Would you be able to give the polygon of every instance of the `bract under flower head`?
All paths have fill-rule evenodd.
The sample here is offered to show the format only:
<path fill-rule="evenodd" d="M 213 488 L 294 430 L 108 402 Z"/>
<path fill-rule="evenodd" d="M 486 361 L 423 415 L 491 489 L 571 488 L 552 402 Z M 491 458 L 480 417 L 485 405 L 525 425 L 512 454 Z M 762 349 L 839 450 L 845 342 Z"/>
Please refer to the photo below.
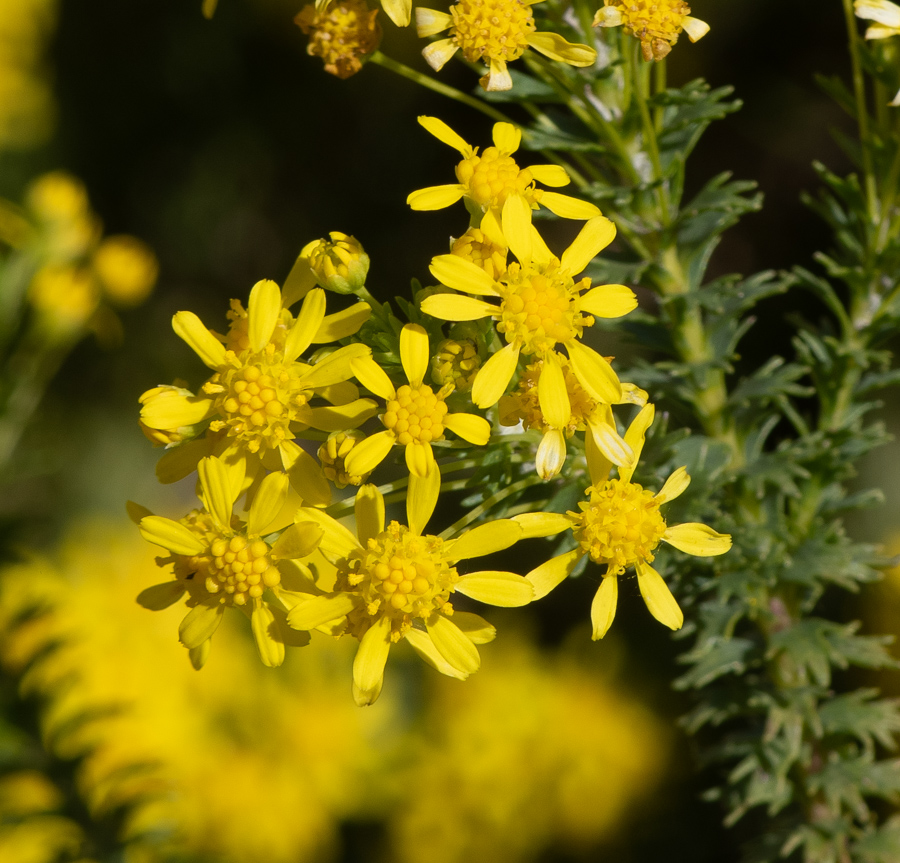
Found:
<path fill-rule="evenodd" d="M 457 150 L 464 158 L 456 167 L 457 184 L 430 187 L 413 192 L 407 198 L 408 205 L 415 210 L 433 210 L 445 208 L 465 198 L 475 211 L 493 215 L 493 225 L 503 226 L 494 231 L 483 223 L 479 226 L 488 239 L 498 245 L 506 245 L 503 237 L 528 231 L 531 220 L 531 211 L 543 206 L 561 218 L 586 219 L 601 215 L 599 209 L 593 204 L 554 192 L 538 189 L 535 183 L 556 187 L 568 186 L 570 178 L 563 168 L 556 165 L 537 165 L 522 169 L 511 156 L 520 148 L 521 131 L 511 124 L 502 122 L 495 124 L 493 131 L 494 146 L 487 148 L 480 154 L 442 121 L 434 117 L 420 116 L 419 123 L 441 141 Z"/>
<path fill-rule="evenodd" d="M 555 513 L 533 514 L 519 518 L 527 527 L 529 536 L 548 536 L 571 528 L 578 545 L 576 549 L 553 558 L 530 572 L 527 577 L 535 587 L 535 597 L 540 599 L 565 579 L 585 555 L 607 567 L 591 608 L 594 641 L 604 636 L 612 623 L 617 606 L 617 579 L 628 567 L 635 566 L 640 591 L 652 615 L 674 631 L 683 625 L 683 614 L 663 579 L 651 565 L 660 540 L 694 556 L 714 556 L 728 552 L 732 538 L 697 522 L 667 526 L 659 507 L 683 493 L 691 480 L 683 467 L 676 469 L 656 495 L 632 481 L 633 471 L 643 447 L 645 434 L 653 420 L 654 407 L 648 403 L 637 415 L 623 438 L 636 456 L 631 465 L 618 467 L 618 478 L 608 479 L 611 462 L 598 452 L 587 454 L 592 484 L 587 490 L 588 500 L 579 503 L 579 512 L 569 512 L 565 517 Z"/>
<path fill-rule="evenodd" d="M 285 636 L 274 623 L 274 612 L 262 598 L 268 588 L 277 595 L 282 582 L 279 561 L 307 557 L 318 547 L 323 532 L 315 523 L 292 524 L 292 508 L 286 505 L 290 494 L 288 477 L 282 473 L 269 474 L 260 484 L 245 522 L 233 513 L 234 504 L 243 491 L 220 459 L 208 456 L 198 464 L 203 510 L 195 510 L 178 521 L 138 511 L 140 530 L 145 539 L 168 550 L 171 556 L 157 560 L 161 566 L 172 565 L 175 581 L 152 587 L 139 596 L 140 603 L 155 610 L 169 606 L 187 593 L 190 611 L 179 627 L 180 640 L 191 652 L 194 665 L 202 665 L 209 648 L 207 643 L 217 629 L 225 607 L 238 607 L 250 613 L 260 655 L 266 665 L 279 665 L 283 661 Z M 272 545 L 262 537 L 281 530 L 285 531 Z"/>
<path fill-rule="evenodd" d="M 449 8 L 450 14 L 420 7 L 416 9 L 417 32 L 420 37 L 428 37 L 449 29 L 451 36 L 428 45 L 422 52 L 427 62 L 436 70 L 440 70 L 457 51 L 461 50 L 466 60 L 472 63 L 484 62 L 488 67 L 488 74 L 479 80 L 485 91 L 501 91 L 512 89 L 512 81 L 506 63 L 516 60 L 530 47 L 551 58 L 577 67 L 592 66 L 596 60 L 596 51 L 588 46 L 570 43 L 556 33 L 537 32 L 531 7 L 542 0 L 459 0 Z"/>
<path fill-rule="evenodd" d="M 671 50 L 683 30 L 692 42 L 696 42 L 709 31 L 709 26 L 704 22 L 690 16 L 691 9 L 684 0 L 604 0 L 605 5 L 598 10 L 593 21 L 594 26 L 610 27 L 622 25 L 641 41 L 642 56 L 646 61 L 663 59 Z"/>
<path fill-rule="evenodd" d="M 540 407 L 549 424 L 561 429 L 568 424 L 572 414 L 557 346 L 566 347 L 574 376 L 591 397 L 605 404 L 618 403 L 622 397 L 622 386 L 607 360 L 579 341 L 584 329 L 593 325 L 594 317 L 617 318 L 633 310 L 637 303 L 634 293 L 624 285 L 591 286 L 590 278 L 573 279 L 615 236 L 615 226 L 603 216 L 589 220 L 574 241 L 559 259 L 552 255 L 537 232 L 528 227 L 525 231 L 507 234 L 511 249 L 519 259 L 519 263 L 510 265 L 504 278 L 493 280 L 483 269 L 455 255 L 438 256 L 432 260 L 431 273 L 447 287 L 476 297 L 434 293 L 421 302 L 422 311 L 444 320 L 467 321 L 490 317 L 497 321 L 497 328 L 508 345 L 492 356 L 478 372 L 473 385 L 473 401 L 483 409 L 495 404 L 506 390 L 515 373 L 520 354 L 538 356 L 545 364 L 538 390 Z"/>
<path fill-rule="evenodd" d="M 384 498 L 373 485 L 362 486 L 356 500 L 357 538 L 326 514 L 313 510 L 307 515 L 323 527 L 322 552 L 334 559 L 339 574 L 335 588 L 330 594 L 300 598 L 288 615 L 288 624 L 302 631 L 322 627 L 335 634 L 349 633 L 361 641 L 353 669 L 353 692 L 358 705 L 372 704 L 381 692 L 386 661 L 391 644 L 405 638 L 422 657 L 442 673 L 462 679 L 477 670 L 481 662 L 475 645 L 493 637 L 492 627 L 476 615 L 454 612 L 451 597 L 457 592 L 493 605 L 518 606 L 531 602 L 532 586 L 522 577 L 509 572 L 489 571 L 460 575 L 457 562 L 508 548 L 522 536 L 522 527 L 508 519 L 492 521 L 470 529 L 451 542 L 422 532 L 437 504 L 441 480 L 435 465 L 425 478 L 412 477 L 407 502 L 408 527 L 396 521 L 385 524 Z"/>
<path fill-rule="evenodd" d="M 308 4 L 293 20 L 310 39 L 307 49 L 309 55 L 322 57 L 327 72 L 342 79 L 346 79 L 361 70 L 365 58 L 377 49 L 382 37 L 382 31 L 376 20 L 377 10 L 370 10 L 364 0 L 340 0 L 332 4 Z"/>

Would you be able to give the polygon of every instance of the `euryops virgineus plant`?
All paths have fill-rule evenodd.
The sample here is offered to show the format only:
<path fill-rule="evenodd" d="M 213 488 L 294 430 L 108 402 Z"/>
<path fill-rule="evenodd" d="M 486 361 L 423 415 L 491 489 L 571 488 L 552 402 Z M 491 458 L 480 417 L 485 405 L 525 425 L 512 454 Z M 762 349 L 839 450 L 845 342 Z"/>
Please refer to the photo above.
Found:
<path fill-rule="evenodd" d="M 872 803 L 900 795 L 900 767 L 882 756 L 900 726 L 897 707 L 871 690 L 838 691 L 835 669 L 893 667 L 886 640 L 824 614 L 823 595 L 859 590 L 884 564 L 875 550 L 848 537 L 841 518 L 876 496 L 847 492 L 856 461 L 886 437 L 871 415 L 873 394 L 900 381 L 885 345 L 898 332 L 900 117 L 889 104 L 899 86 L 900 8 L 884 0 L 830 3 L 831 13 L 846 16 L 851 87 L 836 79 L 824 85 L 857 122 L 856 173 L 842 178 L 819 166 L 823 190 L 809 203 L 833 230 L 833 249 L 791 272 L 707 278 L 708 262 L 724 231 L 762 204 L 751 183 L 715 176 L 689 201 L 684 194 L 688 158 L 708 125 L 740 107 L 727 88 L 712 90 L 703 80 L 668 88 L 664 59 L 681 39 L 716 38 L 683 0 L 588 3 L 459 0 L 446 12 L 416 7 L 414 17 L 425 60 L 438 77 L 408 67 L 378 51 L 378 14 L 357 0 L 309 5 L 296 18 L 328 72 L 346 78 L 371 61 L 495 119 L 491 141 L 468 142 L 433 112 L 417 121 L 447 152 L 446 174 L 407 198 L 417 212 L 454 207 L 461 219 L 448 251 L 437 237 L 426 288 L 413 281 L 413 302 L 397 298 L 402 318 L 368 291 L 369 259 L 358 239 L 336 232 L 305 246 L 283 285 L 263 280 L 232 305 L 221 333 L 182 310 L 172 323 L 209 371 L 198 389 L 164 383 L 142 395 L 141 422 L 149 438 L 166 447 L 158 472 L 165 483 L 197 473 L 199 506 L 176 521 L 130 507 L 144 537 L 162 548 L 168 580 L 139 597 L 150 609 L 186 601 L 179 637 L 199 669 L 228 607 L 248 615 L 262 662 L 275 666 L 316 632 L 359 640 L 351 686 L 357 704 L 372 704 L 390 681 L 389 652 L 404 641 L 438 672 L 464 680 L 479 669 L 479 649 L 496 635 L 469 600 L 496 606 L 527 606 L 585 572 L 599 584 L 587 616 L 599 641 L 614 622 L 620 580 L 633 577 L 651 615 L 675 632 L 685 670 L 674 683 L 695 701 L 682 726 L 696 738 L 711 788 L 730 825 L 747 818 L 747 860 L 900 861 L 900 828 Z M 790 357 L 772 356 L 758 369 L 736 372 L 737 353 L 759 303 L 774 294 L 805 289 L 821 303 L 821 323 L 798 325 Z M 475 559 L 542 537 L 543 558 L 510 573 Z M 454 57 L 484 72 L 475 95 L 456 91 L 438 73 Z M 452 525 L 434 523 L 438 498 L 465 489 L 467 513 Z M 540 218 L 574 221 L 576 238 L 564 249 L 546 243 Z M 603 344 L 612 330 L 642 348 L 630 366 L 607 355 Z M 400 27 L 414 16 L 408 4 L 391 1 L 383 10 Z M 640 310 L 633 287 L 656 295 Z M 677 519 L 667 519 L 667 504 L 680 496 Z M 405 520 L 386 508 L 405 499 Z M 864 40 L 854 13 L 872 22 Z"/>

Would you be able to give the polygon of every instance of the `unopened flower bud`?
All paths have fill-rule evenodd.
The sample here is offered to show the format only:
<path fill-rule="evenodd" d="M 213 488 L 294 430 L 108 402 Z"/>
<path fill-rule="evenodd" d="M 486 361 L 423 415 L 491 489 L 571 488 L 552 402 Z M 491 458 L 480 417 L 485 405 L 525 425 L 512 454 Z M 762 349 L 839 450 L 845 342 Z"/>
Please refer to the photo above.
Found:
<path fill-rule="evenodd" d="M 365 439 L 365 434 L 355 429 L 343 432 L 333 433 L 319 448 L 318 455 L 326 477 L 339 489 L 352 485 L 359 486 L 368 478 L 369 474 L 359 476 L 347 474 L 345 467 L 345 460 L 353 448 L 361 441 Z"/>
<path fill-rule="evenodd" d="M 352 294 L 364 287 L 369 268 L 369 258 L 362 246 L 354 237 L 338 232 L 330 232 L 330 240 L 321 239 L 307 245 L 302 253 L 308 260 L 310 266 L 319 284 L 324 288 L 343 294 Z"/>
<path fill-rule="evenodd" d="M 144 435 L 156 446 L 172 447 L 192 439 L 198 435 L 205 425 L 205 422 L 173 428 L 155 428 L 160 423 L 152 417 L 165 412 L 165 404 L 173 400 L 194 399 L 194 394 L 189 390 L 181 386 L 182 381 L 178 381 L 171 385 L 161 385 L 144 392 L 138 399 L 142 407 L 139 425 Z"/>
<path fill-rule="evenodd" d="M 453 384 L 457 392 L 466 392 L 471 390 L 475 376 L 482 364 L 477 349 L 477 343 L 471 339 L 446 339 L 439 343 L 436 352 L 432 358 L 432 380 L 439 385 Z"/>

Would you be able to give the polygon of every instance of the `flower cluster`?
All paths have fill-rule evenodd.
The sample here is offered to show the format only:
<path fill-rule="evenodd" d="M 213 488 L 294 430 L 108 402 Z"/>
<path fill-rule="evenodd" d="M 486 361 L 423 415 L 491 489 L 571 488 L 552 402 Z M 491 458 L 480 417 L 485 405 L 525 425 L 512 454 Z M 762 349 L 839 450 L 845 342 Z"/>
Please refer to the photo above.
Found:
<path fill-rule="evenodd" d="M 591 262 L 615 239 L 615 227 L 593 204 L 537 186 L 564 187 L 570 176 L 557 165 L 520 166 L 514 158 L 522 133 L 508 122 L 495 124 L 492 145 L 480 153 L 437 118 L 422 117 L 421 125 L 464 157 L 455 170 L 458 183 L 412 192 L 408 203 L 419 211 L 447 207 L 465 198 L 470 225 L 429 267 L 436 284 L 418 292 L 405 325 L 368 293 L 369 259 L 358 239 L 338 232 L 305 245 L 283 287 L 260 280 L 245 305 L 233 299 L 225 332 L 212 331 L 188 310 L 175 314 L 172 327 L 208 368 L 211 376 L 194 391 L 183 382 L 155 386 L 141 396 L 141 425 L 151 441 L 166 448 L 157 473 L 167 483 L 198 471 L 200 506 L 178 520 L 130 507 L 144 537 L 169 552 L 158 563 L 171 568 L 172 579 L 141 593 L 141 604 L 160 609 L 183 598 L 188 608 L 178 634 L 199 668 L 227 606 L 248 615 L 262 662 L 279 666 L 289 645 L 303 646 L 315 632 L 358 640 L 352 694 L 360 706 L 379 698 L 390 647 L 404 641 L 429 664 L 447 676 L 464 679 L 479 668 L 478 646 L 494 639 L 494 628 L 464 603 L 519 607 L 547 594 L 585 557 L 606 567 L 592 612 L 595 639 L 606 633 L 615 612 L 617 578 L 633 565 L 651 614 L 673 629 L 682 626 L 681 611 L 652 562 L 660 540 L 694 555 L 721 554 L 731 539 L 701 524 L 667 526 L 658 508 L 685 490 L 690 479 L 680 467 L 656 496 L 631 481 L 654 410 L 645 391 L 619 378 L 612 359 L 582 340 L 598 318 L 619 319 L 637 308 L 636 294 L 624 284 L 593 284 Z M 578 513 L 492 510 L 488 502 L 439 534 L 427 532 L 448 471 L 482 463 L 504 449 L 513 425 L 524 461 L 534 460 L 533 484 L 591 477 Z M 472 560 L 509 549 L 520 541 L 568 531 L 576 547 L 521 574 L 491 567 L 472 571 Z M 582 223 L 570 245 L 558 254 L 550 249 L 530 218 L 540 208 Z M 380 487 L 365 482 L 388 461 L 401 465 L 402 476 Z M 406 523 L 388 516 L 387 502 L 398 493 L 406 498 Z M 326 293 L 343 296 L 344 308 L 326 315 Z M 624 435 L 616 410 L 637 412 Z M 334 489 L 354 488 L 354 497 L 331 504 Z M 353 510 L 355 532 L 338 520 Z"/>

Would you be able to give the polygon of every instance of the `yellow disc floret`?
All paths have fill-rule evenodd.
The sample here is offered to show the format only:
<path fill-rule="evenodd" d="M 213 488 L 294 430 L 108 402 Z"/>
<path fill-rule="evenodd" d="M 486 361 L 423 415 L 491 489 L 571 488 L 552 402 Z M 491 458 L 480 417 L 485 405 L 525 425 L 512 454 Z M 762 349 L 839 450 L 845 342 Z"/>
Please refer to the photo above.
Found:
<path fill-rule="evenodd" d="M 580 290 L 591 283 L 586 279 L 577 285 L 570 276 L 562 273 L 553 264 L 541 270 L 512 264 L 509 269 L 507 278 L 499 287 L 503 300 L 500 306 L 500 321 L 497 326 L 498 331 L 503 333 L 508 343 L 519 345 L 525 354 L 538 354 L 553 350 L 557 343 L 563 343 L 581 337 L 584 328 L 594 325 L 593 317 L 582 315 L 580 309 Z"/>
<path fill-rule="evenodd" d="M 495 280 L 501 279 L 506 273 L 507 248 L 493 243 L 479 228 L 471 228 L 453 242 L 451 253 L 461 257 L 477 265 Z"/>
<path fill-rule="evenodd" d="M 536 27 L 530 6 L 519 0 L 461 0 L 449 8 L 453 23 L 450 29 L 451 39 L 459 46 L 468 62 L 482 62 L 489 59 L 509 61 L 517 60 L 528 47 L 527 34 L 535 31 Z"/>
<path fill-rule="evenodd" d="M 499 404 L 501 425 L 515 426 L 521 421 L 526 429 L 536 429 L 544 433 L 551 428 L 545 421 L 539 402 L 538 385 L 544 362 L 540 360 L 527 366 L 515 391 L 509 395 L 502 397 Z M 562 365 L 570 406 L 570 421 L 562 430 L 570 438 L 578 429 L 584 429 L 588 418 L 598 408 L 598 402 L 589 395 L 580 384 L 571 370 L 567 357 L 559 355 L 559 361 Z"/>
<path fill-rule="evenodd" d="M 468 392 L 472 387 L 476 373 L 482 365 L 475 341 L 468 339 L 446 339 L 438 344 L 437 350 L 432 359 L 432 380 L 440 386 L 452 384 L 458 392 Z"/>
<path fill-rule="evenodd" d="M 501 208 L 510 194 L 521 195 L 531 204 L 540 202 L 541 191 L 534 188 L 534 177 L 528 169 L 520 169 L 516 162 L 510 155 L 502 153 L 495 145 L 485 149 L 480 156 L 476 152 L 459 163 L 456 169 L 456 176 L 460 183 L 466 187 L 466 195 L 485 210 L 489 208 Z"/>
<path fill-rule="evenodd" d="M 645 490 L 637 484 L 613 478 L 602 485 L 588 487 L 589 501 L 579 503 L 580 513 L 568 513 L 575 520 L 574 535 L 582 550 L 596 562 L 609 564 L 609 575 L 620 575 L 629 566 L 639 561 L 651 563 L 654 558 L 653 552 L 666 530 L 666 524 L 659 511 L 659 502 L 650 491 Z"/>
<path fill-rule="evenodd" d="M 397 390 L 395 397 L 387 402 L 386 411 L 382 419 L 385 427 L 395 433 L 399 444 L 428 443 L 442 439 L 444 431 L 443 421 L 448 411 L 445 400 L 452 390 L 452 385 L 445 386 L 437 394 L 427 383 L 416 387 L 404 385 Z"/>
<path fill-rule="evenodd" d="M 339 565 L 337 588 L 361 596 L 364 601 L 348 618 L 348 628 L 355 635 L 360 638 L 375 620 L 386 615 L 391 618 L 391 639 L 397 642 L 412 626 L 413 619 L 428 619 L 436 610 L 450 615 L 453 609 L 448 600 L 460 576 L 443 551 L 443 540 L 435 536 L 419 536 L 393 520 L 382 533 L 368 541 L 367 548 L 353 551 L 344 564 Z"/>
<path fill-rule="evenodd" d="M 687 3 L 681 0 L 605 0 L 605 5 L 615 9 L 621 14 L 625 28 L 642 41 L 642 53 L 646 60 L 654 59 L 659 60 L 668 54 L 684 28 L 685 18 L 689 16 L 691 11 Z"/>

